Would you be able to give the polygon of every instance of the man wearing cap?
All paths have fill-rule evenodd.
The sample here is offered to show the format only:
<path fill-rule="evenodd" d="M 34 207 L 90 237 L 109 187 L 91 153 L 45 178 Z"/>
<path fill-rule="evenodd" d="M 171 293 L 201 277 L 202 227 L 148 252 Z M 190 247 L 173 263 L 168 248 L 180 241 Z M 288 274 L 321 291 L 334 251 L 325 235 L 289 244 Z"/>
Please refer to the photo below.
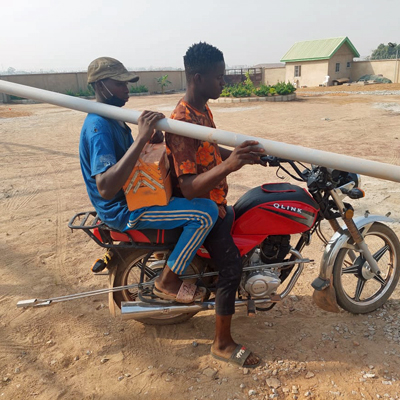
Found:
<path fill-rule="evenodd" d="M 123 122 L 93 114 L 88 114 L 82 127 L 79 148 L 81 168 L 89 197 L 101 220 L 114 229 L 122 231 L 130 229 L 170 229 L 182 227 L 183 231 L 175 247 L 169 257 L 161 276 L 155 282 L 154 293 L 160 297 L 180 302 L 190 302 L 204 298 L 205 289 L 180 281 L 179 276 L 184 272 L 216 221 L 218 214 L 218 210 L 214 202 L 203 198 L 190 200 L 172 197 L 168 205 L 144 207 L 133 211 L 129 211 L 122 187 L 128 179 L 145 144 L 150 140 L 159 140 L 154 133 L 156 122 L 165 117 L 163 114 L 145 110 L 138 119 L 138 132 L 135 142 L 132 137 L 130 128 Z M 88 68 L 88 83 L 93 86 L 96 96 L 96 101 L 114 106 L 121 107 L 129 100 L 128 82 L 137 82 L 139 77 L 125 68 L 121 62 L 109 57 L 102 57 L 93 61 Z"/>

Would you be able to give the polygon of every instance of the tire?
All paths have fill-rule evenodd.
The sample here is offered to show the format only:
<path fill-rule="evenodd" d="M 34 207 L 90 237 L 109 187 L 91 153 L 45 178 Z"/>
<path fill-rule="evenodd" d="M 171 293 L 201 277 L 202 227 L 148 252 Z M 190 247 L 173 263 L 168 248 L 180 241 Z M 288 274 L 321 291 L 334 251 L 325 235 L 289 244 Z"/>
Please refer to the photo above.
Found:
<path fill-rule="evenodd" d="M 144 249 L 132 250 L 124 250 L 119 250 L 120 258 L 117 253 L 113 258 L 111 268 L 116 268 L 116 272 L 113 287 L 122 286 L 139 283 L 141 270 L 139 265 L 148 254 L 148 250 Z M 133 318 L 135 320 L 144 324 L 155 325 L 166 325 L 182 323 L 194 316 L 198 312 L 184 313 L 173 315 L 165 315 L 157 317 Z M 168 251 L 157 251 L 151 255 L 146 266 L 149 268 L 145 274 L 144 281 L 152 281 L 161 273 Z M 121 309 L 121 302 L 126 301 L 139 301 L 137 294 L 137 290 L 133 289 L 114 292 L 113 297 L 117 306 Z M 192 274 L 200 272 L 195 258 L 184 273 L 187 274 Z M 158 255 L 155 258 L 154 254 Z"/>
<path fill-rule="evenodd" d="M 379 267 L 381 271 L 381 282 L 377 280 L 371 272 L 366 270 L 362 265 L 355 265 L 361 261 L 360 253 L 349 246 L 343 247 L 339 252 L 334 264 L 333 271 L 333 284 L 336 294 L 338 304 L 345 310 L 354 314 L 361 314 L 371 312 L 375 310 L 384 304 L 392 294 L 399 280 L 400 274 L 400 242 L 393 230 L 381 223 L 375 222 L 365 234 L 364 239 L 372 255 L 376 258 L 376 253 L 381 249 L 383 254 L 377 261 Z M 355 262 L 351 261 L 350 255 L 355 255 Z"/>

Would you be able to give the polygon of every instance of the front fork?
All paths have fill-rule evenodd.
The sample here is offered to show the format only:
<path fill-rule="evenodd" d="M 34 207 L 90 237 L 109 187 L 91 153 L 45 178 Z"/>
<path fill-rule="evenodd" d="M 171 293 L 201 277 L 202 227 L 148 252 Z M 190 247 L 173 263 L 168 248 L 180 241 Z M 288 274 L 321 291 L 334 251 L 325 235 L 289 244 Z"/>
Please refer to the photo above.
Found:
<path fill-rule="evenodd" d="M 369 269 L 376 275 L 381 275 L 381 272 L 376 261 L 370 251 L 355 223 L 353 219 L 354 214 L 354 210 L 350 208 L 347 208 L 341 199 L 339 193 L 337 189 L 331 190 L 331 195 L 337 206 L 343 220 L 348 229 L 348 230 L 356 245 L 369 265 Z M 340 229 L 339 225 L 336 220 L 331 220 L 333 221 L 329 221 L 333 229 L 336 231 Z"/>

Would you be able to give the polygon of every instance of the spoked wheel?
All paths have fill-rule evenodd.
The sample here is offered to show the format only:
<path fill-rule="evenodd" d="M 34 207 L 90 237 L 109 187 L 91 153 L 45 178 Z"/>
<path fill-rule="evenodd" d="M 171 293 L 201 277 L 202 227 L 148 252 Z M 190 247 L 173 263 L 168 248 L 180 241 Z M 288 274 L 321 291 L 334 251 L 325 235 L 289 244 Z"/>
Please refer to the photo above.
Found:
<path fill-rule="evenodd" d="M 120 250 L 119 252 L 123 260 L 119 257 L 115 256 L 112 261 L 117 269 L 113 287 L 136 284 L 140 282 L 140 276 L 142 268 L 144 268 L 144 282 L 153 281 L 159 276 L 165 264 L 167 255 L 167 251 L 157 251 L 153 253 L 144 266 L 144 262 L 149 252 L 143 248 L 138 250 Z M 167 314 L 159 317 L 137 318 L 132 318 L 138 321 L 145 324 L 162 325 L 175 324 L 183 322 L 194 316 L 197 312 L 185 313 L 171 315 Z M 140 301 L 138 297 L 138 289 L 134 289 L 118 291 L 113 294 L 116 305 L 121 309 L 121 302 L 126 301 Z M 198 274 L 199 270 L 196 264 L 196 259 L 194 259 L 185 272 L 185 274 Z M 194 283 L 196 280 L 188 281 Z M 151 291 L 151 288 L 147 289 Z"/>
<path fill-rule="evenodd" d="M 395 288 L 399 280 L 400 274 L 400 243 L 395 233 L 387 226 L 383 224 L 375 222 L 364 235 L 364 239 L 371 253 L 376 261 L 381 272 L 381 276 L 376 276 L 369 268 L 368 264 L 360 253 L 347 243 L 339 252 L 334 264 L 333 273 L 333 283 L 336 293 L 338 304 L 345 310 L 355 314 L 371 312 L 384 304 L 391 295 Z"/>

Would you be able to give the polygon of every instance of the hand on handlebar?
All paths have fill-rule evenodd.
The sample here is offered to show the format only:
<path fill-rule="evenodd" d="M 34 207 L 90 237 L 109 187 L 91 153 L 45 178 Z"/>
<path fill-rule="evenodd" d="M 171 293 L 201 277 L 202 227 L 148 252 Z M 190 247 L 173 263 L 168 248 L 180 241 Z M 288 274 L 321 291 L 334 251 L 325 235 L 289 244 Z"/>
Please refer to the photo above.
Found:
<path fill-rule="evenodd" d="M 237 171 L 245 165 L 248 164 L 260 164 L 260 156 L 264 153 L 264 149 L 258 146 L 259 142 L 251 140 L 247 140 L 240 145 L 235 148 L 230 155 L 225 161 L 228 165 L 231 172 Z"/>
<path fill-rule="evenodd" d="M 277 157 L 269 155 L 264 155 L 260 157 L 260 162 L 261 160 L 262 165 L 266 166 L 268 165 L 272 167 L 275 166 L 279 166 L 280 162 L 280 161 Z"/>

